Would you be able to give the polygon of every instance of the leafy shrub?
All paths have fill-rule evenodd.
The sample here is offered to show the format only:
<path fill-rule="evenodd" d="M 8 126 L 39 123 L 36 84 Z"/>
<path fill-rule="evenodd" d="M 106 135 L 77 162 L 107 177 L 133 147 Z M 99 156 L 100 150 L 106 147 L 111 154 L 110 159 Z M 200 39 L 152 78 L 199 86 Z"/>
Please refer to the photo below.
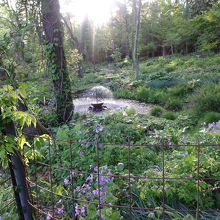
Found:
<path fill-rule="evenodd" d="M 163 90 L 151 90 L 152 92 L 151 91 L 151 96 L 149 97 L 149 101 L 156 104 L 160 103 L 161 104 L 165 104 L 166 100 L 167 100 L 169 95 Z"/>
<path fill-rule="evenodd" d="M 149 78 L 150 80 L 154 80 L 159 79 L 165 76 L 167 74 L 164 72 L 156 72 L 158 73 L 153 73 L 149 74 Z"/>
<path fill-rule="evenodd" d="M 177 111 L 182 109 L 182 105 L 180 101 L 178 99 L 170 97 L 166 102 L 165 107 L 166 108 L 170 110 Z"/>
<path fill-rule="evenodd" d="M 220 112 L 220 84 L 209 83 L 204 85 L 190 98 L 190 102 L 192 103 L 193 109 L 196 114 L 201 115 L 205 113 L 206 112 L 212 111 L 213 112 Z"/>
<path fill-rule="evenodd" d="M 180 86 L 174 87 L 169 89 L 170 94 L 174 96 L 183 97 L 187 95 L 189 93 L 193 91 L 194 90 L 190 87 L 188 86 L 190 85 L 182 85 Z"/>
<path fill-rule="evenodd" d="M 176 119 L 176 115 L 172 112 L 166 112 L 162 114 L 162 117 L 168 120 L 175 120 Z"/>
<path fill-rule="evenodd" d="M 156 106 L 152 108 L 150 112 L 151 115 L 156 117 L 160 117 L 162 115 L 163 111 L 163 109 L 161 107 L 157 106 Z"/>
<path fill-rule="evenodd" d="M 131 116 L 136 114 L 136 110 L 133 108 L 126 108 L 125 111 L 129 117 L 130 116 Z"/>
<path fill-rule="evenodd" d="M 149 99 L 149 95 L 150 97 L 151 92 L 149 88 L 142 87 L 138 87 L 137 92 L 137 98 L 138 100 L 147 102 Z"/>
<path fill-rule="evenodd" d="M 136 93 L 132 92 L 131 90 L 125 89 L 121 89 L 114 92 L 114 97 L 119 98 L 132 99 L 136 99 Z"/>
<path fill-rule="evenodd" d="M 56 113 L 54 112 L 48 112 L 47 114 L 43 114 L 43 116 L 41 120 L 42 124 L 46 127 L 50 126 L 51 127 L 55 127 L 59 126 L 58 117 Z"/>
<path fill-rule="evenodd" d="M 214 112 L 207 112 L 204 116 L 204 122 L 209 123 L 216 122 L 220 120 L 220 113 Z"/>
<path fill-rule="evenodd" d="M 149 65 L 141 64 L 140 67 L 140 72 L 141 74 L 145 74 L 153 72 L 155 72 L 159 71 L 160 67 L 160 65 L 158 63 L 154 63 Z"/>
<path fill-rule="evenodd" d="M 105 85 L 110 88 L 109 89 L 112 91 L 115 91 L 121 88 L 121 83 L 118 81 L 112 81 L 108 83 Z"/>
<path fill-rule="evenodd" d="M 93 86 L 98 84 L 102 84 L 102 82 L 103 78 L 101 76 L 97 76 L 97 74 L 89 73 L 90 74 L 85 74 L 85 76 L 83 78 L 79 79 L 76 80 L 75 85 L 76 85 L 78 90 L 80 90 L 92 87 Z"/>
<path fill-rule="evenodd" d="M 169 73 L 175 71 L 176 69 L 176 67 L 171 65 L 167 65 L 169 66 L 166 66 L 165 71 Z"/>

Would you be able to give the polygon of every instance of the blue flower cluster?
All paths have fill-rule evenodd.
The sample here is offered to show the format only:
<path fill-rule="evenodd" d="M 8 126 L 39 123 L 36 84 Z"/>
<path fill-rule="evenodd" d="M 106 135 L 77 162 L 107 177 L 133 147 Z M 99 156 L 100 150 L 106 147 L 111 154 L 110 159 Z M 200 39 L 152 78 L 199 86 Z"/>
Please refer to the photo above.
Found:
<path fill-rule="evenodd" d="M 216 122 L 215 122 L 208 124 L 208 128 L 209 128 L 211 133 L 214 133 L 215 132 L 220 134 L 220 121 Z"/>
<path fill-rule="evenodd" d="M 86 182 L 80 186 L 76 187 L 75 191 L 74 189 L 74 194 L 80 199 L 84 199 L 92 201 L 99 200 L 101 204 L 103 203 L 107 203 L 105 197 L 109 194 L 108 190 L 109 186 L 108 186 L 110 182 L 114 180 L 114 178 L 108 166 L 104 166 L 99 168 L 90 166 L 90 170 L 97 172 L 94 174 L 87 175 Z M 79 216 L 84 217 L 86 216 L 88 206 L 86 205 L 82 205 L 76 204 L 75 207 L 75 216 Z M 70 177 L 64 179 L 64 184 L 67 185 L 71 185 L 71 181 L 70 181 L 76 174 L 75 172 L 71 171 L 70 173 Z M 61 214 L 63 211 L 62 207 L 57 210 L 57 213 Z M 94 189 L 95 185 L 98 185 L 98 187 Z M 102 220 L 103 219 L 105 217 L 101 216 Z M 97 214 L 99 215 L 99 210 Z M 99 176 L 98 174 L 99 171 Z"/>

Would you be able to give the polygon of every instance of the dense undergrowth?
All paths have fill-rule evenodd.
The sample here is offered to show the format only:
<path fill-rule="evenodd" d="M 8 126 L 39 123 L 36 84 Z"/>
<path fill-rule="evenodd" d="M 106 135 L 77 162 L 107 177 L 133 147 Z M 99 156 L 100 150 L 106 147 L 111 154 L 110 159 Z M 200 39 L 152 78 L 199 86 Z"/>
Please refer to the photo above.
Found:
<path fill-rule="evenodd" d="M 165 163 L 165 176 L 171 178 L 193 178 L 188 180 L 172 179 L 165 181 L 165 207 L 168 209 L 176 209 L 181 210 L 192 209 L 196 209 L 198 196 L 197 185 L 197 181 L 192 179 L 197 177 L 198 150 L 196 146 L 179 147 L 177 144 L 189 145 L 194 143 L 213 144 L 213 146 L 200 147 L 200 178 L 217 177 L 220 175 L 219 170 L 219 148 L 214 146 L 219 140 L 219 134 L 213 128 L 217 129 L 218 125 L 212 125 L 212 129 L 204 127 L 201 133 L 186 136 L 183 129 L 179 128 L 171 121 L 164 119 L 158 119 L 144 115 L 137 117 L 136 113 L 128 114 L 125 110 L 124 114 L 118 113 L 104 117 L 100 117 L 89 115 L 85 116 L 81 116 L 74 122 L 64 126 L 55 129 L 56 135 L 56 149 L 52 148 L 52 155 L 48 148 L 50 143 L 46 142 L 38 147 L 39 152 L 45 157 L 42 162 L 51 163 L 56 167 L 61 167 L 88 172 L 97 172 L 97 150 L 99 153 L 99 161 L 101 176 L 101 201 L 106 204 L 123 205 L 130 205 L 129 192 L 132 191 L 132 204 L 136 207 L 161 209 L 163 198 L 163 182 L 160 178 L 162 177 L 163 167 L 162 157 L 164 151 Z M 98 188 L 96 175 L 81 174 L 76 171 L 71 172 L 54 169 L 53 174 L 55 184 L 53 189 L 56 193 L 68 196 L 72 194 L 72 188 L 76 189 L 74 192 L 74 196 L 80 199 L 92 202 L 98 202 Z M 220 201 L 216 187 L 220 184 L 218 180 L 200 180 L 199 194 L 200 192 L 200 209 L 217 209 Z M 84 203 L 76 202 L 75 207 L 80 218 L 91 219 L 96 219 L 98 212 L 97 206 L 90 204 L 85 206 Z M 131 214 L 128 210 L 122 210 L 112 207 L 104 207 L 102 210 L 102 216 L 106 219 L 124 219 Z M 138 211 L 132 210 L 132 219 L 163 219 L 161 211 Z M 73 209 L 71 201 L 61 199 L 55 196 L 56 206 L 56 210 L 63 209 L 59 216 L 66 216 L 70 216 Z M 165 212 L 166 219 L 194 219 L 195 215 L 187 211 L 171 212 Z M 152 147 L 132 146 L 130 160 L 130 166 L 128 160 L 128 148 L 125 146 L 117 146 L 117 144 L 128 143 L 128 136 L 132 144 L 152 144 Z M 131 178 L 131 190 L 128 180 L 115 176 L 128 176 L 129 172 L 129 165 L 132 176 L 142 176 L 152 178 L 152 179 Z M 219 218 L 218 212 L 210 214 L 201 212 L 200 219 L 214 219 Z M 42 203 L 47 205 L 51 195 L 42 191 L 40 195 Z M 45 180 L 48 176 L 42 175 L 38 181 L 43 187 L 47 187 Z M 70 151 L 70 145 L 66 140 L 72 140 L 78 144 L 73 143 Z M 47 173 L 47 169 L 43 169 L 39 167 L 39 173 L 43 172 Z M 97 148 L 97 141 L 100 143 L 111 143 L 109 144 L 100 144 Z M 114 177 L 102 176 L 103 175 L 115 175 Z M 162 143 L 161 147 L 153 146 Z"/>
<path fill-rule="evenodd" d="M 174 56 L 163 58 L 161 57 L 142 61 L 140 65 L 140 75 L 137 80 L 132 77 L 131 65 L 122 62 L 115 66 L 110 64 L 97 66 L 95 71 L 91 66 L 83 79 L 76 80 L 73 85 L 76 91 L 81 91 L 97 85 L 103 85 L 111 89 L 116 97 L 136 100 L 154 105 L 149 114 L 141 115 L 136 113 L 134 109 L 125 109 L 120 112 L 103 116 L 85 115 L 76 114 L 70 124 L 62 126 L 58 124 L 55 112 L 53 112 L 53 100 L 48 85 L 49 81 L 43 75 L 40 83 L 36 84 L 34 79 L 24 83 L 20 83 L 20 87 L 27 91 L 27 99 L 30 111 L 47 127 L 53 128 L 55 138 L 59 140 L 49 154 L 48 148 L 55 143 L 44 140 L 37 144 L 36 148 L 42 156 L 37 160 L 57 166 L 89 172 L 97 172 L 97 145 L 91 143 L 110 143 L 110 145 L 99 145 L 101 174 L 110 174 L 124 176 L 128 175 L 128 151 L 127 147 L 122 148 L 115 145 L 128 143 L 128 137 L 132 144 L 163 144 L 164 148 L 158 147 L 134 147 L 131 151 L 131 174 L 135 176 L 145 176 L 153 179 L 144 179 L 132 178 L 130 190 L 127 179 L 103 177 L 102 198 L 103 202 L 108 204 L 129 205 L 129 192 L 132 191 L 132 203 L 134 207 L 160 209 L 165 195 L 165 208 L 183 210 L 178 212 L 165 212 L 166 219 L 194 219 L 196 213 L 182 211 L 187 209 L 197 209 L 198 191 L 200 195 L 200 209 L 216 209 L 220 206 L 219 190 L 219 180 L 201 180 L 199 188 L 197 192 L 197 181 L 192 179 L 188 180 L 165 180 L 165 194 L 163 195 L 162 179 L 154 179 L 163 176 L 163 167 L 162 158 L 164 153 L 166 177 L 175 178 L 197 178 L 198 149 L 194 146 L 188 147 L 178 147 L 177 144 L 193 144 L 197 143 L 210 144 L 219 144 L 219 124 L 207 124 L 220 121 L 220 85 L 219 81 L 220 71 L 220 59 L 216 54 L 200 58 L 192 56 Z M 97 188 L 98 190 L 97 180 L 95 176 L 70 172 L 63 170 L 53 170 L 53 190 L 58 194 L 73 196 L 73 189 L 75 187 L 74 196 L 80 199 L 94 202 L 98 201 Z M 61 218 L 67 219 L 71 216 L 74 209 L 80 219 L 97 219 L 97 207 L 93 205 L 87 205 L 62 199 L 58 196 L 54 196 L 56 214 Z M 200 178 L 219 177 L 219 166 L 220 154 L 219 149 L 213 146 L 200 148 Z M 101 215 L 106 219 L 125 219 L 132 215 L 132 219 L 160 219 L 164 217 L 161 211 L 143 211 L 133 210 L 131 214 L 127 209 L 120 210 L 113 207 L 104 207 Z M 48 168 L 38 167 L 38 183 L 45 188 L 49 188 Z M 48 207 L 52 206 L 50 194 L 44 191 L 38 191 L 42 206 Z M 201 212 L 200 219 L 220 219 L 219 213 L 211 213 Z M 70 144 L 64 141 L 74 140 L 79 144 L 72 144 L 72 153 L 74 160 L 70 158 Z M 30 175 L 34 175 L 35 167 L 30 163 Z M 15 210 L 5 210 L 0 215 L 10 212 L 12 215 Z M 48 209 L 48 217 L 52 210 Z M 5 215 L 5 219 L 13 218 Z M 82 144 L 89 141 L 91 144 Z"/>

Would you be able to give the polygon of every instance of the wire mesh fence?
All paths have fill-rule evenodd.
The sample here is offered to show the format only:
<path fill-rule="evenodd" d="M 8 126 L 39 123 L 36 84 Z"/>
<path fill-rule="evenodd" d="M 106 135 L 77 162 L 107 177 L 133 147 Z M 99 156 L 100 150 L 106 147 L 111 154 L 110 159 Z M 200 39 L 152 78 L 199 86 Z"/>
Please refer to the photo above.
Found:
<path fill-rule="evenodd" d="M 1 167 L 0 170 L 0 220 L 1 218 L 3 219 L 11 216 L 10 212 L 13 208 L 14 207 L 16 202 L 15 201 L 13 193 L 13 188 L 11 183 L 11 179 L 9 171 L 6 167 Z"/>
<path fill-rule="evenodd" d="M 196 219 L 216 219 L 220 218 L 220 211 L 216 204 L 210 203 L 209 207 L 204 205 L 208 189 L 204 187 L 204 182 L 210 182 L 217 187 L 220 182 L 220 176 L 212 176 L 205 174 L 203 167 L 204 163 L 203 158 L 209 150 L 219 152 L 219 145 L 212 144 L 208 145 L 193 144 L 191 145 L 177 145 L 169 146 L 165 144 L 156 145 L 144 144 L 133 144 L 128 137 L 127 144 L 113 144 L 94 142 L 83 142 L 67 140 L 63 141 L 49 138 L 45 143 L 44 158 L 40 160 L 37 152 L 37 145 L 33 149 L 34 155 L 31 159 L 27 168 L 27 183 L 29 184 L 32 197 L 29 203 L 35 210 L 36 219 L 80 219 L 79 218 L 96 219 L 182 219 L 190 214 Z M 180 156 L 179 165 L 183 163 L 182 157 L 190 154 L 194 157 L 190 162 L 189 167 L 185 164 L 185 169 L 190 169 L 190 172 L 183 173 L 170 176 L 169 168 L 166 163 L 172 164 L 173 159 L 170 152 L 177 151 Z M 187 183 L 191 191 L 192 197 L 192 205 L 184 205 L 179 203 L 180 196 L 184 200 L 185 189 L 180 189 Z M 152 165 L 151 162 L 152 158 L 151 151 L 153 151 L 160 156 L 160 160 Z M 142 172 L 155 165 L 155 173 Z M 79 151 L 81 145 L 90 150 L 88 156 L 86 152 Z M 62 158 L 60 153 L 65 145 L 67 150 L 64 158 Z M 145 153 L 148 154 L 150 159 L 140 157 Z M 108 148 L 113 152 L 109 155 L 105 155 Z M 126 155 L 121 163 L 120 154 Z M 106 166 L 106 157 L 109 157 L 108 163 Z M 82 166 L 89 163 L 89 167 Z M 148 192 L 153 191 L 153 194 Z"/>

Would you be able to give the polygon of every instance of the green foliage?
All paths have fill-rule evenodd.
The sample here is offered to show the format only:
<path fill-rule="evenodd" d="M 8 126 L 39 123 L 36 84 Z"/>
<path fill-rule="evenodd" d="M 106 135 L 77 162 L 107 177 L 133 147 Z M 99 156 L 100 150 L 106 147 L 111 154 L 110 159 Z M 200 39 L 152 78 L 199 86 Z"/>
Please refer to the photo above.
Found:
<path fill-rule="evenodd" d="M 114 93 L 114 96 L 118 98 L 134 99 L 136 99 L 136 94 L 130 90 L 126 89 L 118 89 L 120 90 L 116 90 Z"/>
<path fill-rule="evenodd" d="M 74 50 L 70 50 L 66 51 L 67 65 L 67 66 L 69 70 L 69 76 L 71 83 L 73 83 L 76 77 L 77 73 L 77 72 L 79 69 L 79 61 L 80 63 L 83 59 L 82 55 L 80 55 L 77 49 L 72 49 Z"/>
<path fill-rule="evenodd" d="M 189 84 L 184 84 L 186 85 L 181 85 L 177 87 L 173 87 L 168 90 L 171 95 L 174 96 L 179 97 L 181 97 L 179 98 L 184 97 L 189 94 L 192 93 L 193 89 L 193 88 L 190 87 Z"/>
<path fill-rule="evenodd" d="M 110 90 L 114 92 L 115 91 L 119 90 L 121 88 L 122 84 L 119 80 L 114 80 L 106 84 L 106 85 Z"/>
<path fill-rule="evenodd" d="M 125 176 L 128 175 L 127 148 L 119 146 L 115 146 L 114 143 L 125 143 L 127 136 L 131 137 L 132 144 L 137 144 L 146 143 L 150 144 L 167 143 L 164 149 L 165 162 L 165 169 L 168 176 L 174 178 L 197 178 L 197 173 L 194 168 L 197 166 L 197 151 L 192 145 L 186 148 L 175 146 L 174 143 L 187 144 L 194 143 L 197 139 L 204 143 L 218 143 L 219 139 L 215 135 L 204 131 L 187 137 L 183 135 L 183 131 L 171 126 L 170 121 L 146 116 L 134 117 L 133 113 L 128 115 L 116 113 L 105 117 L 89 116 L 85 118 L 81 117 L 71 125 L 66 125 L 61 127 L 56 130 L 56 137 L 59 141 L 56 142 L 56 149 L 51 148 L 52 154 L 51 161 L 48 153 L 48 141 L 43 142 L 45 146 L 40 148 L 42 154 L 45 155 L 44 161 L 51 162 L 55 166 L 59 166 L 61 162 L 63 167 L 67 167 L 72 166 L 76 169 L 91 172 L 96 165 L 97 145 L 90 143 L 99 140 L 99 142 L 112 143 L 112 145 L 100 145 L 99 151 L 100 159 L 99 157 L 100 169 L 103 167 L 108 167 L 106 172 L 110 172 L 115 175 Z M 163 185 L 162 180 L 153 179 L 162 176 L 162 167 L 161 158 L 163 153 L 160 148 L 141 147 L 133 146 L 131 152 L 132 175 L 139 175 L 153 178 L 152 179 L 142 179 L 131 181 L 132 200 L 142 207 L 154 208 L 160 206 L 163 196 Z M 166 188 L 165 192 L 166 200 L 165 208 L 192 209 L 196 208 L 197 196 L 197 185 L 195 180 L 171 180 L 166 182 Z M 212 147 L 205 147 L 201 149 L 200 160 L 200 164 L 201 176 L 219 176 L 219 150 L 211 151 Z M 128 201 L 126 196 L 130 189 L 128 182 L 120 178 L 116 178 L 108 183 L 108 194 L 105 198 L 106 201 L 114 204 L 120 202 L 127 205 Z M 67 179 L 71 180 L 68 172 L 64 170 L 58 170 L 53 173 L 54 179 L 59 183 L 59 187 L 53 189 L 60 194 L 67 195 L 71 192 L 72 187 L 80 187 L 85 183 L 88 176 L 87 174 L 82 175 L 74 174 L 73 185 L 69 184 L 65 185 L 63 180 Z M 201 180 L 199 189 L 201 202 L 200 207 L 204 209 L 216 208 L 214 190 L 215 186 L 214 182 Z M 119 219 L 128 215 L 128 212 L 121 212 L 116 209 L 111 209 L 107 208 L 101 211 L 105 218 L 110 219 L 115 216 Z M 159 218 L 161 211 L 147 212 L 136 212 L 134 209 L 131 214 L 142 220 L 147 216 L 153 215 Z M 97 218 L 97 208 L 90 204 L 87 208 L 87 214 L 86 219 Z M 180 212 L 175 214 L 166 212 L 167 219 L 177 218 L 185 218 L 188 213 Z M 70 165 L 69 143 L 64 140 L 75 140 L 72 144 L 72 152 L 74 159 Z M 79 195 L 83 200 L 92 195 L 89 190 L 87 194 Z M 50 197 L 45 195 L 42 201 L 42 205 L 48 201 Z M 97 190 L 97 184 L 91 184 L 92 190 Z M 204 218 L 212 218 L 208 214 L 204 214 Z M 64 205 L 69 205 L 67 200 Z M 59 153 L 59 157 L 57 157 L 57 149 Z M 38 183 L 45 184 L 39 180 Z M 97 200 L 96 195 L 93 201 Z M 90 144 L 85 144 L 88 140 Z M 114 125 L 117 120 L 117 126 Z M 78 205 L 82 207 L 83 203 Z M 157 135 L 156 140 L 154 135 Z"/>
<path fill-rule="evenodd" d="M 170 120 L 175 120 L 177 118 L 175 114 L 176 113 L 170 112 L 164 112 L 162 115 L 163 118 Z"/>
<path fill-rule="evenodd" d="M 133 108 L 126 108 L 125 111 L 128 116 L 131 116 L 136 114 L 136 110 Z"/>
<path fill-rule="evenodd" d="M 36 121 L 35 117 L 27 112 L 18 111 L 16 106 L 18 105 L 18 101 L 22 101 L 21 97 L 23 98 L 25 97 L 25 93 L 21 90 L 19 89 L 15 90 L 10 86 L 4 85 L 0 90 L 0 107 L 1 105 L 0 112 L 0 142 L 1 146 L 0 151 L 0 157 L 2 161 L 2 165 L 6 166 L 8 157 L 7 154 L 12 154 L 16 148 L 20 150 L 24 148 L 24 144 L 30 147 L 30 145 L 26 140 L 22 133 L 24 125 L 25 126 L 30 126 L 32 123 L 36 128 Z M 19 136 L 18 137 L 7 134 L 6 136 L 5 133 L 4 134 L 7 125 L 13 122 L 16 126 L 16 131 Z"/>
<path fill-rule="evenodd" d="M 85 74 L 85 75 L 82 79 L 78 79 L 73 83 L 77 85 L 78 90 L 81 90 L 90 88 L 98 84 L 101 84 L 103 80 L 103 77 L 100 76 L 93 73 L 88 73 L 90 74 Z"/>
<path fill-rule="evenodd" d="M 153 116 L 160 117 L 162 115 L 163 111 L 163 109 L 161 107 L 157 106 L 156 106 L 152 108 L 150 112 L 151 115 Z"/>
<path fill-rule="evenodd" d="M 138 100 L 146 102 L 149 100 L 151 94 L 151 90 L 148 88 L 142 87 L 138 87 L 136 92 L 136 96 Z"/>
<path fill-rule="evenodd" d="M 205 113 L 205 114 L 203 118 L 203 121 L 207 123 L 209 123 L 216 122 L 220 120 L 220 113 L 214 112 L 209 112 Z"/>
<path fill-rule="evenodd" d="M 121 59 L 122 54 L 121 53 L 117 48 L 112 54 L 111 57 L 112 58 L 114 62 L 118 63 Z"/>
<path fill-rule="evenodd" d="M 170 77 L 172 78 L 166 79 L 153 80 L 148 83 L 148 86 L 151 88 L 158 89 L 165 88 L 169 88 L 169 87 L 177 85 L 179 83 L 177 79 Z"/>
<path fill-rule="evenodd" d="M 180 100 L 179 99 L 170 97 L 166 102 L 165 107 L 166 108 L 169 110 L 178 111 L 182 109 L 182 104 Z"/>
<path fill-rule="evenodd" d="M 211 111 L 216 112 L 220 112 L 220 89 L 220 84 L 209 83 L 211 84 L 206 84 L 201 87 L 201 88 L 197 90 L 195 94 L 189 99 L 193 106 L 193 110 L 196 114 L 201 115 L 205 113 L 206 112 Z"/>
<path fill-rule="evenodd" d="M 59 126 L 58 117 L 56 113 L 54 112 L 49 112 L 46 114 L 42 113 L 41 118 L 40 116 L 42 124 L 46 127 L 55 127 Z"/>

